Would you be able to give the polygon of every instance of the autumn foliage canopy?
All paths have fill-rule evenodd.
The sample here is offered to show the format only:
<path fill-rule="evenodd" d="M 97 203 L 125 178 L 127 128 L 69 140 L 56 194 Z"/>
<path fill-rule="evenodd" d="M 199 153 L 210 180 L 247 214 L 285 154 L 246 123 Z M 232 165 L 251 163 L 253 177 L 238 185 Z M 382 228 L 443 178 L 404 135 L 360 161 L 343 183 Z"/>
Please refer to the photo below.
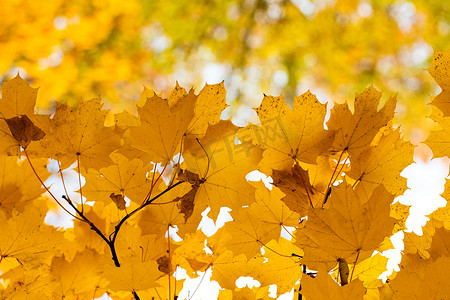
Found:
<path fill-rule="evenodd" d="M 345 103 L 335 105 L 326 121 L 326 107 L 309 91 L 295 98 L 292 110 L 281 97 L 265 96 L 256 111 L 261 123 L 240 127 L 219 118 L 226 105 L 224 84 L 207 85 L 197 94 L 177 86 L 166 100 L 146 88 L 136 103 L 136 115 L 127 111 L 110 116 L 99 98 L 83 101 L 76 107 L 57 103 L 52 115 L 34 113 L 37 91 L 18 76 L 3 85 L 1 104 L 1 193 L 0 204 L 1 231 L 0 248 L 3 286 L 1 293 L 3 299 L 92 299 L 106 293 L 114 299 L 174 299 L 182 286 L 173 275 L 181 267 L 193 278 L 200 271 L 212 270 L 212 277 L 223 289 L 220 294 L 221 299 L 267 299 L 269 286 L 276 284 L 278 295 L 294 289 L 306 299 L 362 299 L 403 299 L 413 297 L 443 299 L 450 294 L 446 283 L 450 275 L 448 207 L 433 213 L 425 235 L 406 234 L 401 270 L 385 283 L 377 277 L 386 270 L 387 259 L 380 252 L 393 248 L 389 238 L 395 232 L 405 229 L 408 207 L 392 201 L 406 190 L 406 181 L 399 173 L 412 162 L 414 147 L 401 139 L 399 131 L 391 126 L 397 99 L 393 96 L 380 105 L 381 93 L 371 86 L 356 95 L 353 110 Z M 434 100 L 432 119 L 442 127 L 432 132 L 427 142 L 437 156 L 448 156 L 449 119 L 450 52 L 437 51 L 429 71 L 443 90 Z M 74 227 L 57 229 L 44 223 L 45 215 L 55 202 L 74 218 Z M 197 229 L 207 208 L 209 218 L 216 220 L 222 207 L 229 207 L 232 219 L 210 236 Z M 44 182 L 51 175 L 46 167 L 51 159 L 58 167 L 55 173 L 66 191 L 63 195 L 53 194 Z M 262 283 L 259 288 L 236 288 L 235 281 L 241 276 L 250 276 Z M 263 182 L 245 178 L 255 169 L 270 177 L 274 182 L 267 188 Z M 66 171 L 76 172 L 76 184 L 65 183 Z"/>
<path fill-rule="evenodd" d="M 0 299 L 143 299 L 178 300 L 186 277 L 203 279 L 207 274 L 220 285 L 218 300 L 273 299 L 290 291 L 296 299 L 448 299 L 450 294 L 450 204 L 431 213 L 421 236 L 409 231 L 405 223 L 411 211 L 396 198 L 410 188 L 401 173 L 413 161 L 415 145 L 423 141 L 437 157 L 450 157 L 450 53 L 448 41 L 450 9 L 446 1 L 323 1 L 233 0 L 202 5 L 179 1 L 47 1 L 5 1 L 0 10 L 0 76 L 3 81 L 0 103 Z M 222 67 L 231 83 L 205 84 L 200 91 L 172 84 L 192 75 L 191 86 L 201 86 L 203 73 L 211 75 Z M 391 236 L 404 231 L 402 259 L 398 270 L 381 277 L 388 269 L 388 251 L 394 248 Z M 239 127 L 235 118 L 242 105 L 254 106 L 254 120 Z M 245 276 L 259 282 L 259 286 L 238 288 L 235 282 Z M 263 91 L 282 89 L 284 97 L 255 93 L 253 79 Z M 430 100 L 435 80 L 442 90 Z M 450 187 L 447 183 L 442 197 L 450 200 Z M 326 103 L 315 90 L 330 96 Z M 186 298 L 195 300 L 196 286 Z M 298 93 L 306 83 L 311 90 Z M 216 67 L 209 73 L 204 65 Z M 413 18 L 403 18 L 413 10 Z"/>

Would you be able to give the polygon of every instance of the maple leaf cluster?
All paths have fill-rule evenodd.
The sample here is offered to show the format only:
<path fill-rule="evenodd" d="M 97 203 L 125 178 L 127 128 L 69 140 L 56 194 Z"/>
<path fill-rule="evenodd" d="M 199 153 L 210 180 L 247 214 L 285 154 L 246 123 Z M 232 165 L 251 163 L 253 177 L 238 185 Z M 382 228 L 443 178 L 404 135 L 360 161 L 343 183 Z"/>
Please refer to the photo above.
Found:
<path fill-rule="evenodd" d="M 446 280 L 450 274 L 448 206 L 435 212 L 422 237 L 407 233 L 403 269 L 386 284 L 377 278 L 386 270 L 387 258 L 380 253 L 393 247 L 388 237 L 404 229 L 409 207 L 392 202 L 407 189 L 406 180 L 399 173 L 412 162 L 414 146 L 401 139 L 399 130 L 391 125 L 397 100 L 394 96 L 381 103 L 381 93 L 372 86 L 357 94 L 351 108 L 346 104 L 335 104 L 327 120 L 327 104 L 321 104 L 310 91 L 295 98 L 292 110 L 281 97 L 265 96 L 256 111 L 261 123 L 240 127 L 219 118 L 226 105 L 224 84 L 207 85 L 197 94 L 177 86 L 166 100 L 145 88 L 136 104 L 136 112 L 110 113 L 98 98 L 80 102 L 77 107 L 57 103 L 51 116 L 36 114 L 34 110 L 37 92 L 18 76 L 4 84 L 0 106 L 1 193 L 0 198 L 0 277 L 4 283 L 0 293 L 3 299 L 93 299 L 106 293 L 114 299 L 176 299 L 183 284 L 174 275 L 181 267 L 192 277 L 211 268 L 213 277 L 223 289 L 219 292 L 221 299 L 269 299 L 269 286 L 275 284 L 279 295 L 293 290 L 309 299 L 338 299 L 427 297 L 444 298 L 450 294 Z M 437 108 L 432 117 L 442 128 L 431 133 L 428 143 L 436 155 L 450 156 L 447 148 L 449 124 L 450 54 L 436 51 L 430 72 L 444 91 L 432 102 Z M 75 220 L 73 228 L 57 229 L 44 223 L 45 215 L 55 203 Z M 222 207 L 229 208 L 232 219 L 208 237 L 199 228 L 205 211 L 216 222 Z M 45 182 L 51 174 L 47 167 L 50 159 L 58 165 L 57 175 L 65 191 L 64 195 L 56 195 Z M 260 282 L 260 288 L 236 288 L 235 281 L 242 276 L 250 276 Z M 273 179 L 268 189 L 262 181 L 247 180 L 249 173 L 257 170 Z M 77 173 L 75 184 L 67 183 L 66 169 Z"/>

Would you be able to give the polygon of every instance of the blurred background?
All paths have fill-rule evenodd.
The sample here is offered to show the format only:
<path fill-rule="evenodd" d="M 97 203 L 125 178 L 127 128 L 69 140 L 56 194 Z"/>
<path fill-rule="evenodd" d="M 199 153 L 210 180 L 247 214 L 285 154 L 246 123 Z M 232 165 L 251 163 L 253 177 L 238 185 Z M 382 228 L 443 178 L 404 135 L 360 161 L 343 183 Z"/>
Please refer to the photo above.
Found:
<path fill-rule="evenodd" d="M 450 46 L 450 1 L 434 0 L 397 1 L 343 0 L 219 0 L 181 1 L 107 0 L 65 1 L 4 0 L 0 12 L 0 79 L 5 80 L 15 76 L 18 72 L 34 86 L 39 86 L 38 105 L 44 108 L 50 101 L 77 103 L 81 98 L 88 99 L 100 95 L 117 112 L 127 108 L 140 94 L 144 85 L 166 95 L 178 81 L 181 86 L 199 91 L 205 83 L 217 83 L 224 80 L 228 92 L 227 100 L 231 106 L 224 117 L 232 116 L 237 123 L 256 118 L 251 108 L 259 105 L 264 93 L 275 95 L 282 93 L 288 103 L 292 103 L 294 97 L 310 89 L 323 102 L 341 102 L 354 99 L 355 92 L 359 93 L 372 83 L 386 98 L 397 93 L 399 101 L 397 122 L 402 122 L 404 136 L 416 143 L 424 139 L 427 130 L 431 125 L 425 117 L 430 111 L 427 104 L 439 89 L 426 71 L 434 49 L 447 50 Z"/>

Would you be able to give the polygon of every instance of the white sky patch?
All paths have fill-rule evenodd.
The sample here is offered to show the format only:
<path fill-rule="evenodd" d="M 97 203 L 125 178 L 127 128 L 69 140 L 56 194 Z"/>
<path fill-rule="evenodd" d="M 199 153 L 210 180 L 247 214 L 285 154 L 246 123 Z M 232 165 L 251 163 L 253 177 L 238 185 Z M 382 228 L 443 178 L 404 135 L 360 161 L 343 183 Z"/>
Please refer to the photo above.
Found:
<path fill-rule="evenodd" d="M 217 299 L 219 293 L 220 285 L 215 281 L 210 281 L 211 275 L 211 267 L 205 272 L 196 272 L 199 276 L 196 278 L 192 279 L 187 276 L 183 277 L 180 272 L 180 276 L 177 276 L 178 279 L 186 278 L 185 283 L 182 290 L 180 291 L 178 299 L 181 300 L 187 299 L 192 300 L 206 300 Z"/>
<path fill-rule="evenodd" d="M 201 215 L 203 216 L 198 228 L 202 230 L 205 235 L 209 237 L 216 233 L 217 230 L 222 227 L 225 223 L 233 220 L 230 214 L 228 213 L 232 210 L 231 209 L 226 207 L 221 207 L 216 222 L 215 222 L 210 218 L 206 215 L 210 212 L 210 208 L 209 207 L 204 211 L 203 211 Z"/>
<path fill-rule="evenodd" d="M 263 181 L 264 185 L 270 190 L 272 190 L 273 186 L 273 179 L 269 176 L 268 176 L 261 172 L 257 170 L 254 170 L 246 175 L 246 180 L 249 181 Z"/>
<path fill-rule="evenodd" d="M 387 265 L 387 270 L 378 277 L 384 281 L 386 281 L 387 277 L 391 275 L 394 270 L 399 272 L 399 263 L 401 262 L 402 252 L 404 249 L 403 239 L 404 237 L 404 231 L 399 231 L 393 235 L 390 239 L 395 249 L 390 249 L 380 253 L 384 256 L 389 258 Z"/>
<path fill-rule="evenodd" d="M 427 215 L 431 213 L 440 207 L 444 207 L 447 201 L 439 195 L 444 191 L 445 178 L 448 174 L 448 159 L 444 158 L 437 158 L 427 161 L 423 161 L 416 158 L 414 163 L 409 166 L 400 174 L 408 178 L 407 184 L 409 188 L 403 195 L 397 198 L 400 203 L 406 205 L 410 206 L 410 215 L 406 222 L 407 228 L 416 234 L 422 235 L 422 228 L 429 219 Z"/>
<path fill-rule="evenodd" d="M 259 287 L 261 286 L 260 282 L 256 280 L 251 277 L 247 276 L 242 276 L 238 278 L 235 283 L 238 288 L 242 288 L 246 286 L 251 289 L 254 287 Z"/>
<path fill-rule="evenodd" d="M 401 196 L 397 197 L 394 201 L 398 201 L 402 204 L 410 206 L 410 214 L 406 221 L 407 232 L 412 232 L 420 236 L 423 234 L 422 228 L 429 219 L 427 216 L 438 208 L 446 206 L 446 200 L 440 196 L 444 189 L 445 179 L 448 174 L 449 168 L 449 160 L 446 158 L 439 158 L 431 159 L 431 152 L 428 147 L 421 145 L 420 147 L 428 149 L 430 155 L 427 159 L 423 160 L 417 155 L 414 156 L 414 163 L 405 168 L 401 175 L 407 178 L 407 186 L 410 188 Z M 388 257 L 387 271 L 380 275 L 380 279 L 386 280 L 393 270 L 400 271 L 398 265 L 401 261 L 402 252 L 404 248 L 403 240 L 405 232 L 401 231 L 395 234 L 390 238 L 395 248 L 383 252 L 382 255 Z"/>
<path fill-rule="evenodd" d="M 50 191 L 67 210 L 73 214 L 75 214 L 75 212 L 66 202 L 61 196 L 67 194 L 62 183 L 61 177 L 58 172 L 59 168 L 57 161 L 51 159 L 47 168 L 52 174 L 44 183 L 50 190 Z M 78 173 L 73 169 L 76 168 L 76 162 L 68 168 L 62 171 L 63 176 L 69 199 L 80 204 L 81 199 L 79 193 L 74 191 L 79 189 L 80 183 L 79 185 Z M 74 226 L 73 219 L 68 213 L 58 206 L 58 211 L 49 210 L 45 219 L 45 223 L 57 227 L 71 228 Z M 83 176 L 81 176 L 81 186 L 84 186 L 85 180 Z M 45 194 L 51 199 L 53 198 L 47 193 Z M 87 199 L 83 197 L 83 203 Z"/>

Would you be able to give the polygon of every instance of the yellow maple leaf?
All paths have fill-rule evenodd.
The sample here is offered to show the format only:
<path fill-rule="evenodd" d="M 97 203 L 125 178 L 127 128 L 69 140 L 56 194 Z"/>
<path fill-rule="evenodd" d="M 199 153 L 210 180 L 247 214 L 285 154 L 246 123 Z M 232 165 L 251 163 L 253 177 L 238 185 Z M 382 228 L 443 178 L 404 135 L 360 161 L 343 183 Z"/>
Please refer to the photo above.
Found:
<path fill-rule="evenodd" d="M 154 234 L 163 235 L 167 231 L 169 227 L 177 226 L 179 230 L 179 234 L 182 236 L 186 233 L 190 233 L 196 230 L 201 219 L 201 215 L 196 215 L 192 218 L 186 219 L 184 213 L 182 213 L 177 202 L 187 193 L 191 191 L 191 186 L 187 183 L 182 183 L 182 184 L 172 189 L 154 202 L 140 214 L 138 223 L 144 234 Z M 166 186 L 163 182 L 161 185 Z"/>
<path fill-rule="evenodd" d="M 21 213 L 28 204 L 33 200 L 39 197 L 44 191 L 39 181 L 34 178 L 34 174 L 27 161 L 18 161 L 17 157 L 0 156 L 0 210 L 4 212 L 7 217 L 11 217 L 15 208 Z M 49 173 L 46 168 L 47 160 L 43 159 L 36 160 L 33 160 L 33 165 L 35 169 L 40 175 L 43 180 L 46 180 L 50 174 Z"/>
<path fill-rule="evenodd" d="M 190 278 L 195 277 L 198 271 L 204 272 L 209 268 L 211 263 L 213 260 L 211 254 L 206 253 L 204 249 L 205 247 L 205 241 L 206 237 L 202 231 L 199 230 L 194 233 L 186 235 L 183 240 L 183 241 L 176 249 L 173 256 L 175 261 L 178 261 L 178 265 L 187 271 Z"/>
<path fill-rule="evenodd" d="M 255 209 L 246 207 L 238 210 L 233 210 L 231 214 L 234 220 L 226 223 L 223 228 L 231 237 L 225 245 L 228 249 L 232 251 L 234 255 L 245 254 L 248 260 L 250 259 L 255 255 L 260 252 L 260 248 L 266 243 L 273 239 L 278 238 L 280 230 L 278 226 L 272 227 L 268 226 L 263 220 L 259 219 L 259 213 L 257 208 Z"/>
<path fill-rule="evenodd" d="M 444 299 L 450 295 L 450 287 L 448 284 L 448 279 L 450 276 L 450 257 L 446 256 L 442 256 L 433 261 L 434 260 L 423 260 L 417 255 L 408 254 L 403 256 L 400 266 L 400 271 L 395 278 L 390 282 L 390 286 L 392 289 L 396 298 L 403 299 L 414 299 L 412 298 L 425 299 L 429 298 L 436 299 Z"/>
<path fill-rule="evenodd" d="M 83 251 L 87 247 L 95 250 L 100 253 L 104 253 L 107 246 L 99 235 L 95 233 L 92 229 L 90 225 L 84 222 L 75 222 L 73 230 L 74 236 L 74 242 L 71 246 L 64 249 L 65 251 L 66 258 L 71 258 L 71 255 L 75 255 L 74 251 Z M 95 210 L 97 209 L 87 206 L 84 209 L 84 215 L 92 222 L 103 232 L 107 232 L 110 226 L 105 218 L 107 218 L 106 212 L 100 213 Z"/>
<path fill-rule="evenodd" d="M 365 289 L 363 286 L 361 281 L 357 280 L 353 281 L 349 284 L 344 286 L 340 286 L 336 281 L 334 281 L 325 268 L 322 267 L 318 269 L 317 278 L 312 278 L 308 276 L 303 276 L 301 282 L 301 287 L 300 294 L 304 295 L 308 299 L 321 299 L 325 300 L 332 299 L 362 299 L 365 293 Z"/>
<path fill-rule="evenodd" d="M 34 114 L 34 110 L 36 103 L 36 99 L 38 90 L 37 88 L 33 88 L 28 85 L 27 81 L 23 79 L 17 73 L 16 77 L 8 81 L 3 84 L 1 104 L 0 113 L 3 119 L 9 119 L 15 117 L 19 117 L 25 115 L 31 118 Z"/>
<path fill-rule="evenodd" d="M 344 259 L 350 263 L 356 263 L 370 257 L 387 235 L 391 234 L 394 224 L 394 219 L 389 216 L 390 205 L 393 199 L 392 195 L 386 192 L 383 186 L 379 186 L 369 197 L 360 191 L 354 191 L 351 186 L 344 183 L 332 190 L 329 209 L 319 208 L 309 209 L 308 218 L 305 226 L 297 231 L 295 244 L 304 250 L 304 257 L 302 261 L 310 268 L 314 269 L 320 263 L 325 264 L 329 267 L 334 266 L 339 259 Z"/>
<path fill-rule="evenodd" d="M 9 282 L 8 286 L 4 289 L 0 289 L 0 297 L 5 300 L 26 299 L 30 299 L 43 300 L 51 298 L 52 296 L 54 286 L 52 284 L 48 270 L 48 265 L 43 265 L 39 268 L 26 268 L 20 265 L 15 268 L 0 275 L 0 278 L 5 282 Z"/>
<path fill-rule="evenodd" d="M 170 161 L 177 152 L 181 151 L 180 144 L 194 115 L 194 107 L 198 97 L 192 91 L 172 104 L 167 100 L 155 95 L 151 98 L 147 98 L 145 105 L 138 109 L 140 121 L 140 126 L 136 127 L 130 127 L 130 142 L 131 146 L 144 153 L 143 155 L 139 155 L 146 163 L 150 161 L 157 163 Z"/>
<path fill-rule="evenodd" d="M 282 171 L 274 170 L 272 174 L 273 183 L 276 187 L 280 188 L 282 192 L 287 195 L 281 200 L 291 209 L 302 216 L 305 216 L 309 208 L 319 207 L 323 204 L 326 194 L 328 186 L 327 187 L 328 182 L 320 182 L 315 185 L 311 185 L 309 175 L 307 171 L 303 170 L 297 163 L 290 171 Z"/>
<path fill-rule="evenodd" d="M 278 188 L 274 187 L 269 191 L 264 185 L 262 181 L 252 183 L 257 189 L 255 195 L 256 201 L 250 205 L 250 209 L 260 220 L 260 222 L 264 223 L 267 230 L 272 231 L 272 230 L 276 231 L 278 236 L 284 231 L 286 232 L 288 227 L 296 227 L 299 222 L 300 215 L 289 209 L 287 205 L 281 200 L 284 200 L 282 192 Z"/>
<path fill-rule="evenodd" d="M 46 134 L 39 127 L 34 124 L 46 121 L 47 117 L 35 115 L 34 110 L 36 102 L 37 93 L 37 89 L 30 87 L 27 82 L 18 75 L 16 77 L 4 83 L 2 90 L 2 98 L 0 101 L 0 135 L 1 153 L 12 155 L 18 155 L 20 151 L 19 146 L 25 148 L 29 145 L 31 141 L 36 141 L 43 138 Z"/>
<path fill-rule="evenodd" d="M 202 138 L 206 133 L 208 126 L 217 124 L 220 120 L 221 112 L 228 106 L 225 100 L 226 92 L 223 81 L 222 83 L 210 85 L 206 84 L 200 92 L 199 92 L 194 110 L 194 115 L 188 127 L 187 136 L 189 138 Z"/>
<path fill-rule="evenodd" d="M 298 280 L 302 278 L 302 274 L 303 268 L 300 262 L 301 258 L 297 255 L 301 250 L 290 241 L 283 238 L 278 239 L 280 240 L 272 240 L 264 245 L 264 255 L 249 261 L 249 268 L 252 268 L 251 276 L 260 282 L 262 286 L 268 286 L 274 284 L 277 286 L 277 295 L 280 295 L 290 291 L 296 284 Z"/>
<path fill-rule="evenodd" d="M 422 228 L 423 235 L 419 236 L 412 232 L 405 232 L 403 241 L 404 243 L 404 252 L 412 254 L 418 253 L 423 259 L 429 259 L 430 255 L 427 250 L 431 247 L 433 237 L 436 229 L 435 224 L 438 222 L 432 219 Z"/>
<path fill-rule="evenodd" d="M 118 153 L 112 153 L 110 157 L 114 164 L 99 170 L 89 169 L 85 175 L 86 181 L 86 185 L 82 188 L 83 196 L 86 196 L 88 201 L 102 201 L 106 204 L 114 201 L 113 196 L 115 195 L 124 197 L 125 196 L 135 203 L 140 204 L 143 202 L 152 186 L 152 182 L 147 179 L 147 173 L 151 171 L 150 165 L 144 165 L 141 160 L 137 159 L 129 160 L 124 156 Z"/>
<path fill-rule="evenodd" d="M 438 50 L 434 52 L 431 66 L 428 69 L 428 71 L 443 90 L 450 90 L 450 50 L 444 51 Z"/>
<path fill-rule="evenodd" d="M 381 93 L 372 86 L 367 88 L 361 93 L 356 95 L 354 105 L 354 113 L 352 113 L 346 104 L 337 104 L 331 111 L 331 116 L 327 124 L 330 130 L 335 130 L 336 133 L 333 145 L 336 151 L 340 151 L 359 152 L 370 145 L 373 139 L 380 129 L 388 123 L 393 118 L 396 102 L 396 98 L 390 98 L 379 111 L 378 108 L 379 102 L 381 98 Z"/>
<path fill-rule="evenodd" d="M 430 255 L 431 258 L 435 260 L 442 256 L 446 256 L 449 257 L 450 255 L 450 231 L 444 228 L 439 228 L 438 230 L 437 228 L 433 237 L 431 246 L 429 250 L 428 251 Z"/>
<path fill-rule="evenodd" d="M 233 299 L 252 300 L 269 300 L 274 298 L 269 297 L 269 287 L 255 287 L 251 288 L 251 289 L 245 286 L 242 288 L 237 288 L 233 290 L 230 296 L 229 300 Z M 220 296 L 220 294 L 218 300 L 223 300 L 227 299 L 225 295 Z"/>
<path fill-rule="evenodd" d="M 351 169 L 346 175 L 358 181 L 368 195 L 380 184 L 383 184 L 387 191 L 394 195 L 400 195 L 406 188 L 406 179 L 399 174 L 412 162 L 414 147 L 408 142 L 404 142 L 400 137 L 399 130 L 389 132 L 387 135 L 383 135 L 376 146 L 366 148 L 361 152 L 355 155 L 350 159 Z"/>
<path fill-rule="evenodd" d="M 242 254 L 234 257 L 231 251 L 226 251 L 214 257 L 211 263 L 212 268 L 213 266 L 213 271 L 211 279 L 217 281 L 222 288 L 234 290 L 235 286 L 236 288 L 235 282 L 239 277 L 248 275 L 249 271 L 247 267 L 247 261 L 246 256 Z"/>
<path fill-rule="evenodd" d="M 362 281 L 363 281 L 366 288 L 373 287 L 373 285 L 382 285 L 382 281 L 378 278 L 381 274 L 387 270 L 387 266 L 388 258 L 384 256 L 378 253 L 364 260 L 353 266 L 351 272 L 353 280 L 357 278 Z"/>
<path fill-rule="evenodd" d="M 1 154 L 12 155 L 18 156 L 20 152 L 20 143 L 12 134 L 8 125 L 5 120 L 0 120 L 0 152 Z"/>
<path fill-rule="evenodd" d="M 30 266 L 39 266 L 47 263 L 45 262 L 59 252 L 58 244 L 64 241 L 61 233 L 57 232 L 48 226 L 43 224 L 45 216 L 44 207 L 37 207 L 33 205 L 28 205 L 22 213 L 13 216 L 7 220 L 4 215 L 0 214 L 0 232 L 2 232 L 0 239 L 0 268 L 2 268 L 2 260 L 16 260 L 20 263 Z"/>
<path fill-rule="evenodd" d="M 80 166 L 86 169 L 93 168 L 97 170 L 112 164 L 109 154 L 120 147 L 121 134 L 112 127 L 105 127 L 104 124 L 107 111 L 102 109 L 103 105 L 99 98 L 95 98 L 88 101 L 82 101 L 75 110 L 66 104 L 57 104 L 54 117 L 50 120 L 49 127 L 44 130 L 48 133 L 43 139 L 39 141 L 39 146 L 32 144 L 28 151 L 33 154 L 56 159 L 61 162 L 61 169 L 65 169 L 78 160 Z"/>
<path fill-rule="evenodd" d="M 156 280 L 165 274 L 158 270 L 158 265 L 156 261 L 143 261 L 138 257 L 133 257 L 123 262 L 120 268 L 118 268 L 113 265 L 105 265 L 103 275 L 105 279 L 109 281 L 109 288 L 115 291 L 123 291 L 136 292 L 159 286 Z"/>
<path fill-rule="evenodd" d="M 450 117 L 444 117 L 441 112 L 434 111 L 432 115 L 433 118 L 439 125 L 441 128 L 430 132 L 430 134 L 425 143 L 430 147 L 433 152 L 433 155 L 436 157 L 450 156 L 449 146 L 450 142 L 449 136 L 450 132 Z"/>
<path fill-rule="evenodd" d="M 106 286 L 106 281 L 100 277 L 102 268 L 108 258 L 92 250 L 87 249 L 81 252 L 77 252 L 75 256 L 72 260 L 68 261 L 64 256 L 60 257 L 54 257 L 51 264 L 52 283 L 54 286 L 53 293 L 53 297 L 60 298 L 91 297 L 93 290 L 98 290 L 98 295 L 102 295 L 102 291 Z"/>
<path fill-rule="evenodd" d="M 211 208 L 209 215 L 214 221 L 217 217 L 221 207 L 225 206 L 233 209 L 237 209 L 254 201 L 254 188 L 247 182 L 245 178 L 248 173 L 254 170 L 261 157 L 261 151 L 248 142 L 239 144 L 235 144 L 235 136 L 238 128 L 229 121 L 222 121 L 217 124 L 209 127 L 205 136 L 200 141 L 191 141 L 197 145 L 189 146 L 190 150 L 184 154 L 184 162 L 187 170 L 198 175 L 200 179 L 199 185 L 194 202 L 195 202 L 195 210 L 199 213 L 203 212 L 207 207 Z"/>
<path fill-rule="evenodd" d="M 261 122 L 261 126 L 250 125 L 245 128 L 240 130 L 239 138 L 244 141 L 251 140 L 255 145 L 259 145 L 264 149 L 263 158 L 260 164 L 260 170 L 267 174 L 271 174 L 271 169 L 282 170 L 288 170 L 293 166 L 295 161 L 300 161 L 315 164 L 317 156 L 329 149 L 333 140 L 333 131 L 324 129 L 324 120 L 326 112 L 326 105 L 321 104 L 313 94 L 309 91 L 294 99 L 293 111 L 287 106 L 282 97 L 265 96 L 259 107 L 255 109 Z"/>

